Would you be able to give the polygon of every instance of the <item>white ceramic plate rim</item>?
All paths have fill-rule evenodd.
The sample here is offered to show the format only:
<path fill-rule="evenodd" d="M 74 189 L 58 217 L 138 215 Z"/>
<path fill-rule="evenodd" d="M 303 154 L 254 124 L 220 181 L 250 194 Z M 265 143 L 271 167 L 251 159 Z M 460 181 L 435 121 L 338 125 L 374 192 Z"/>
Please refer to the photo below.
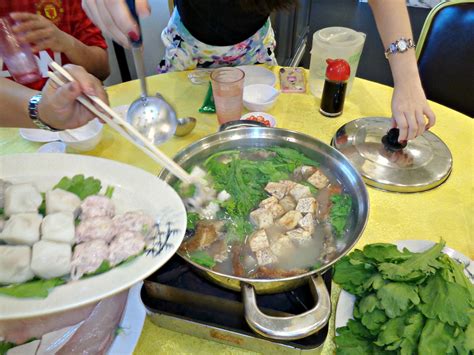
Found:
<path fill-rule="evenodd" d="M 245 72 L 244 86 L 255 84 L 266 84 L 272 86 L 274 86 L 276 82 L 276 77 L 274 73 L 270 70 L 264 67 L 259 66 L 255 65 L 248 65 L 244 66 L 239 66 L 237 67 Z"/>
<path fill-rule="evenodd" d="M 22 299 L 0 295 L 0 320 L 17 319 L 40 316 L 68 310 L 96 302 L 131 287 L 154 272 L 174 255 L 183 239 L 186 226 L 186 212 L 183 204 L 177 193 L 167 184 L 148 172 L 129 165 L 110 160 L 88 156 L 64 154 L 44 154 L 35 153 L 0 156 L 0 178 L 16 182 L 33 182 L 42 191 L 53 186 L 61 177 L 79 174 L 96 177 L 102 181 L 103 186 L 114 186 L 115 190 L 113 198 L 116 202 L 117 213 L 141 209 L 156 217 L 164 234 L 171 229 L 168 245 L 157 255 L 146 253 L 130 263 L 120 266 L 100 275 L 81 280 L 57 287 L 44 299 Z"/>
<path fill-rule="evenodd" d="M 338 334 L 336 329 L 347 325 L 348 321 L 353 318 L 353 310 L 356 297 L 352 294 L 342 289 L 337 304 L 335 322 L 336 336 Z M 405 248 L 413 252 L 422 252 L 433 246 L 436 242 L 424 240 L 405 240 L 401 241 L 397 241 L 394 243 L 400 251 Z M 470 262 L 472 266 L 474 262 L 462 254 L 448 247 L 444 247 L 443 252 L 451 257 L 454 257 L 464 262 Z"/>

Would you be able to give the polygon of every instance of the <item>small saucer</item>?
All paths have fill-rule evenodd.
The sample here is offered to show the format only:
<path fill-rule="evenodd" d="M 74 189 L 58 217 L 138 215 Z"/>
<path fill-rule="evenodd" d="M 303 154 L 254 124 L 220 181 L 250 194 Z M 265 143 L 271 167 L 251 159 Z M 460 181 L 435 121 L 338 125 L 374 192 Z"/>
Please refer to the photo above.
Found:
<path fill-rule="evenodd" d="M 51 142 L 43 145 L 36 151 L 39 153 L 66 153 L 66 144 L 62 142 L 56 141 L 55 142 Z"/>
<path fill-rule="evenodd" d="M 241 117 L 240 120 L 250 120 L 257 121 L 249 117 L 256 116 L 254 117 L 262 116 L 265 120 L 269 121 L 270 125 L 269 127 L 275 127 L 276 125 L 276 121 L 275 117 L 265 112 L 249 112 Z"/>

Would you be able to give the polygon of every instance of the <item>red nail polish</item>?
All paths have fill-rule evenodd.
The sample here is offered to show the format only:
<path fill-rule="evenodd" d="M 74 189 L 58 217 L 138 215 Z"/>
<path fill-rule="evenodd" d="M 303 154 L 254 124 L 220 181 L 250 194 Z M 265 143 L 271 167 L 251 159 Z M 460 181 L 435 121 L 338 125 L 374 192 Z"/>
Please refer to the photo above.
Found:
<path fill-rule="evenodd" d="M 128 35 L 131 40 L 135 42 L 140 40 L 140 37 L 138 33 L 134 31 L 130 31 L 129 33 L 128 31 Z"/>

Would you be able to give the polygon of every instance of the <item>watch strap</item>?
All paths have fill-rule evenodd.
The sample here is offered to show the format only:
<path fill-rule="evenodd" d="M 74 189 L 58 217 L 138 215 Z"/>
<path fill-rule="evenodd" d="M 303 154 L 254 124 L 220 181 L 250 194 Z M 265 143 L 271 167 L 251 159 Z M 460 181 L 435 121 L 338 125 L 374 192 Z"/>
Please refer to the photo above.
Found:
<path fill-rule="evenodd" d="M 403 37 L 390 44 L 388 48 L 385 51 L 385 57 L 388 59 L 389 56 L 393 54 L 406 52 L 407 50 L 411 48 L 415 48 L 415 42 L 411 39 L 407 39 Z"/>
<path fill-rule="evenodd" d="M 51 131 L 59 131 L 59 130 L 49 125 L 40 119 L 42 118 L 39 117 L 38 108 L 39 104 L 42 98 L 42 94 L 38 93 L 31 97 L 28 104 L 28 110 L 29 116 L 33 123 L 40 129 Z"/>

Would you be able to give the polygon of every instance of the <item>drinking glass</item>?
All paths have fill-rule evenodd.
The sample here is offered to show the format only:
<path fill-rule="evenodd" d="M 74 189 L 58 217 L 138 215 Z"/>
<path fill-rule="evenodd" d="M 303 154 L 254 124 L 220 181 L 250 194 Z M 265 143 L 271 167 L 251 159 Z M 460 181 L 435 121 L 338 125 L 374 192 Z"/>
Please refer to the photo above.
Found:
<path fill-rule="evenodd" d="M 211 74 L 211 80 L 214 98 L 219 125 L 231 121 L 240 119 L 243 107 L 243 90 L 245 73 L 241 69 L 230 67 L 215 69 Z"/>
<path fill-rule="evenodd" d="M 39 68 L 30 46 L 19 42 L 12 30 L 12 26 L 15 22 L 8 16 L 6 17 L 0 18 L 0 55 L 3 59 L 10 73 L 15 81 L 22 84 L 27 84 L 41 79 L 41 76 Z"/>

